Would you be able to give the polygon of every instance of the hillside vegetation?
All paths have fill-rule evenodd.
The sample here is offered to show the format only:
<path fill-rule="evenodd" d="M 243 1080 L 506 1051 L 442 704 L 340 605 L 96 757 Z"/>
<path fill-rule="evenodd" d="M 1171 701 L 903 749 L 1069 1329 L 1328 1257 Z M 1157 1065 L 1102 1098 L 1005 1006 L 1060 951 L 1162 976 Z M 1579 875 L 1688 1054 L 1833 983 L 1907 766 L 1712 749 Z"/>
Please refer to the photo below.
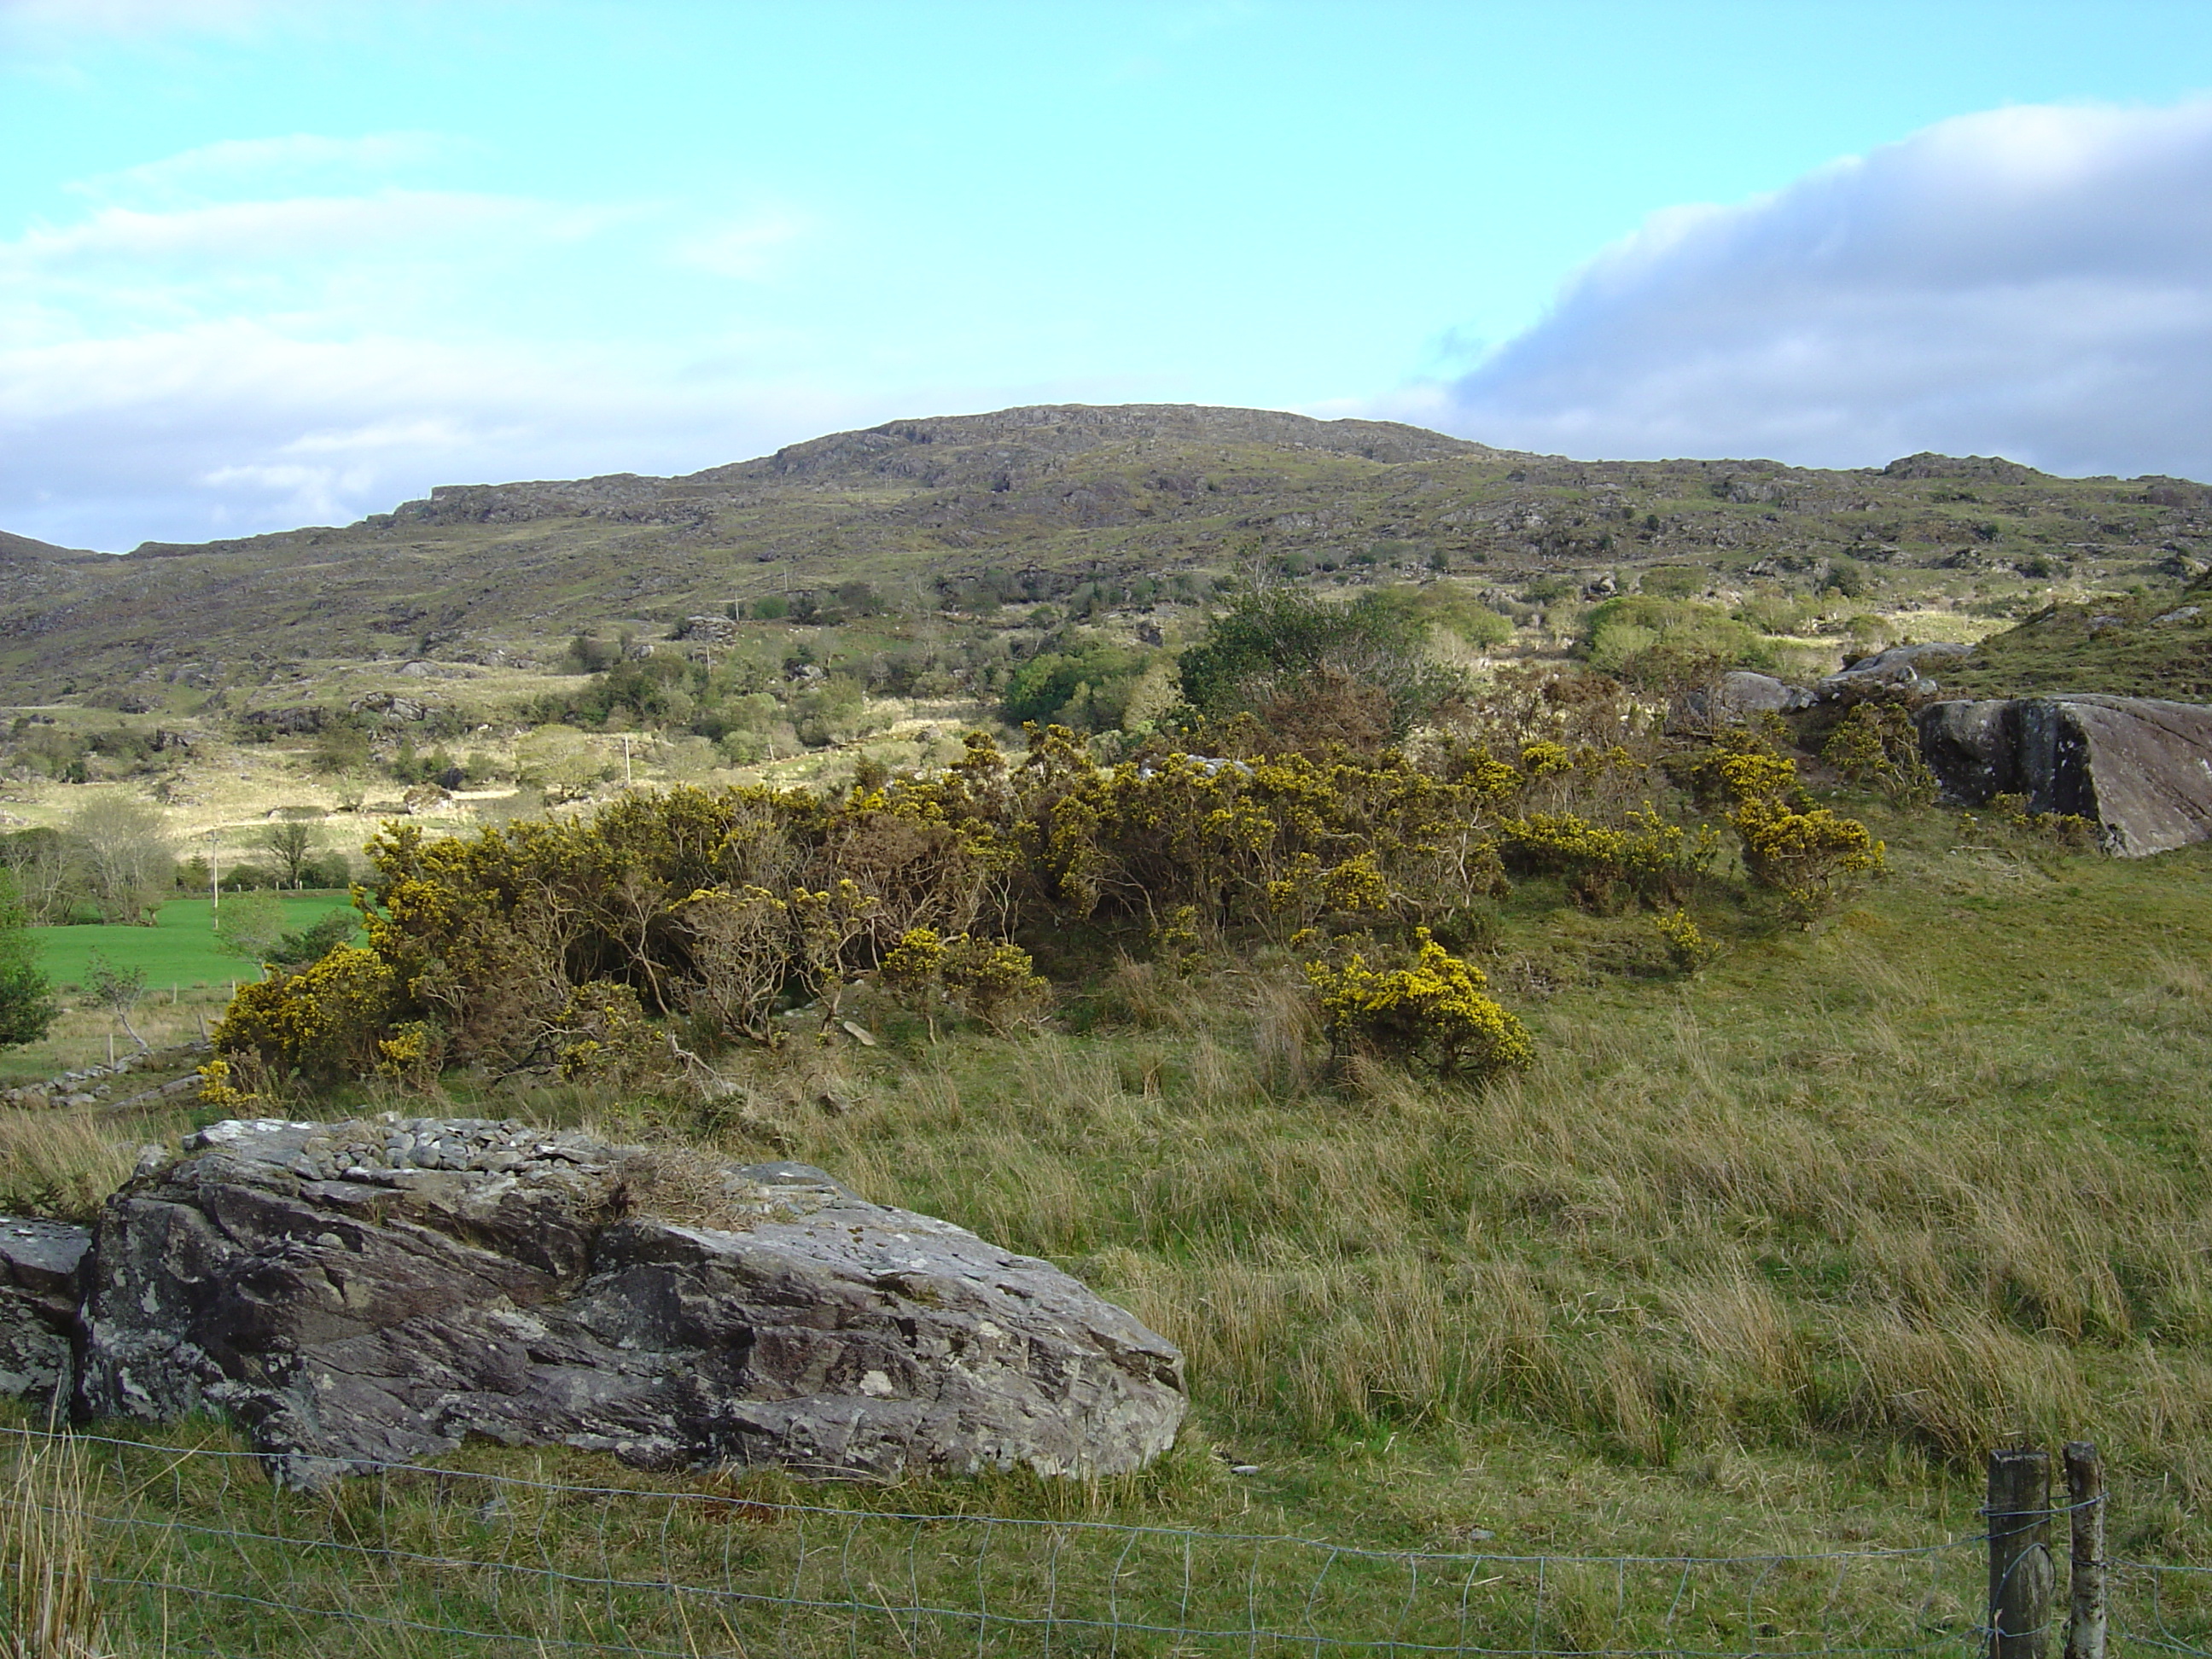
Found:
<path fill-rule="evenodd" d="M 1879 470 L 1825 471 L 1762 461 L 1582 462 L 1498 451 L 1408 427 L 1224 409 L 1049 406 L 893 423 L 796 445 L 766 458 L 670 480 L 623 475 L 572 483 L 456 486 L 354 525 L 191 546 L 148 545 L 123 559 L 0 544 L 0 661 L 26 703 L 96 694 L 178 714 L 222 692 L 233 709 L 299 702 L 303 690 L 358 696 L 363 665 L 446 665 L 452 690 L 499 684 L 496 670 L 555 667 L 571 634 L 662 635 L 688 617 L 780 600 L 790 614 L 829 619 L 881 609 L 914 622 L 1048 603 L 1078 616 L 1130 613 L 1204 594 L 1192 585 L 1266 566 L 1329 586 L 1442 570 L 1469 577 L 1497 603 L 1540 610 L 1602 576 L 1670 598 L 1711 593 L 1767 605 L 1766 623 L 1983 604 L 1997 614 L 2039 592 L 2187 577 L 2212 554 L 2212 492 L 2180 480 L 2061 479 L 2005 462 L 1915 455 Z M 433 675 L 402 689 L 447 690 Z"/>
<path fill-rule="evenodd" d="M 873 1200 L 935 1213 L 1066 1267 L 1183 1346 L 1194 1407 L 1183 1444 L 1148 1475 L 1088 1490 L 1012 1477 L 838 1492 L 837 1505 L 1148 1521 L 1432 1548 L 1702 1554 L 1917 1544 L 1976 1530 L 1980 1454 L 2016 1437 L 2098 1438 L 2113 1463 L 2118 1553 L 2212 1565 L 2212 1253 L 2202 1080 L 2212 1061 L 2212 853 L 2106 860 L 2075 823 L 1940 806 L 1900 709 L 1878 702 L 1718 726 L 1698 699 L 1730 665 L 1806 677 L 1893 640 L 1980 639 L 1938 670 L 1948 691 L 2103 690 L 2203 696 L 2198 584 L 2212 494 L 2176 480 L 2059 480 L 2002 462 L 1914 456 L 1879 471 L 1817 472 L 1756 463 L 1589 464 L 1509 454 L 1404 428 L 1224 410 L 1022 410 L 848 433 L 689 478 L 457 489 L 351 527 L 100 561 L 9 544 L 5 647 L 25 698 L 7 734 L 8 862 L 52 878 L 46 915 L 99 914 L 125 957 L 183 880 L 274 881 L 273 847 L 360 879 L 362 934 L 240 990 L 193 1106 L 0 1113 L 0 1207 L 87 1215 L 153 1140 L 221 1115 L 477 1112 L 822 1165 Z M 172 839 L 115 895 L 89 859 L 104 801 L 159 809 Z M 599 1479 L 582 1455 L 471 1447 L 457 1463 Z M 763 1474 L 714 1487 L 771 1499 L 793 1488 Z M 100 1017 L 78 1006 L 61 1030 L 89 1045 Z"/>

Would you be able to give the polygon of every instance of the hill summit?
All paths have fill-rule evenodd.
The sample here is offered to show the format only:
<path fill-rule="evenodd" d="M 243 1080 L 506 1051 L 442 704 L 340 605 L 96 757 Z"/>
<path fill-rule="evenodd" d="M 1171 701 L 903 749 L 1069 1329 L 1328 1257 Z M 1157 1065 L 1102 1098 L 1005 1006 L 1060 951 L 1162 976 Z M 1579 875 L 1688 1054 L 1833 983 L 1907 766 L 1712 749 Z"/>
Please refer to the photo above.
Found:
<path fill-rule="evenodd" d="M 1630 589 L 1657 566 L 1662 586 L 1745 592 L 1759 583 L 1820 585 L 1844 566 L 1917 572 L 1909 584 L 1969 597 L 1978 586 L 2168 568 L 2185 574 L 2212 560 L 2212 493 L 2181 480 L 2060 479 L 2004 459 L 1912 455 L 1881 469 L 1821 471 L 1755 459 L 1593 463 L 1501 450 L 1401 424 L 1238 408 L 1049 405 L 887 422 L 788 446 L 771 455 L 668 479 L 620 473 L 580 480 L 452 485 L 355 524 L 188 545 L 150 543 L 117 558 L 0 538 L 0 656 L 26 703 L 135 683 L 266 684 L 337 663 L 544 665 L 578 631 L 663 632 L 690 616 L 859 582 L 921 610 L 1012 569 L 1033 602 L 1091 584 L 1118 592 L 1135 580 L 1231 574 L 1259 562 L 1364 583 L 1401 572 L 1469 574 L 1498 594 L 1593 583 Z"/>

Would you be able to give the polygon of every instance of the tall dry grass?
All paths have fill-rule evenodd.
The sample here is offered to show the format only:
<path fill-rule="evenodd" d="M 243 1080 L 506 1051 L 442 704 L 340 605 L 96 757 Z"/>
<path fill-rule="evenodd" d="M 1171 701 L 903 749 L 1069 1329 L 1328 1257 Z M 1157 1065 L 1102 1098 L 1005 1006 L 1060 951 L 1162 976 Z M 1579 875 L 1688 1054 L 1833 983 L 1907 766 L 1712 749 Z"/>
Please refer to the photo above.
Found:
<path fill-rule="evenodd" d="M 1929 969 L 1841 938 L 1812 974 L 1757 1006 L 1735 991 L 1555 1004 L 1540 1014 L 1543 1059 L 1531 1074 L 1476 1093 L 1372 1068 L 1330 1085 L 1285 980 L 1257 975 L 1182 988 L 1180 1030 L 1153 1012 L 1111 1035 L 939 1045 L 906 1076 L 881 1078 L 845 1115 L 798 1121 L 791 1153 L 833 1167 L 878 1198 L 947 1214 L 1015 1246 L 1069 1261 L 1184 1346 L 1203 1407 L 1312 1437 L 1382 1424 L 1512 1419 L 1570 1431 L 1629 1460 L 1668 1462 L 1691 1443 L 1790 1444 L 1827 1434 L 1965 1464 L 2008 1435 L 2087 1435 L 2212 1498 L 2212 1372 L 2195 1355 L 2212 1333 L 2212 1218 L 2195 1108 L 2212 1043 L 2212 975 L 2169 961 L 2055 1023 L 1947 1020 Z M 2068 1109 L 2134 1078 L 2139 1122 L 2089 1121 Z"/>
<path fill-rule="evenodd" d="M 150 1139 L 159 1139 L 168 1124 L 163 1115 L 105 1111 L 96 1108 L 0 1112 L 0 1212 L 89 1223 L 107 1195 L 131 1176 L 139 1146 Z"/>
<path fill-rule="evenodd" d="M 903 1050 L 798 1044 L 746 1072 L 736 1095 L 702 1114 L 559 1090 L 498 1107 L 641 1136 L 688 1130 L 735 1154 L 817 1162 L 877 1200 L 933 1212 L 1072 1267 L 1184 1346 L 1203 1422 L 1317 1446 L 1380 1427 L 1523 1425 L 1638 1465 L 1844 1447 L 1966 1467 L 1990 1443 L 2025 1432 L 2100 1438 L 2124 1468 L 2154 1473 L 2188 1504 L 2212 1499 L 2212 1184 L 2202 1079 L 2212 1068 L 2212 968 L 2177 941 L 2095 973 L 2035 978 L 2036 996 L 2001 1002 L 1966 985 L 1941 934 L 1841 927 L 1672 986 L 1598 984 L 1531 1007 L 1541 1059 L 1531 1073 L 1478 1092 L 1372 1066 L 1330 1073 L 1292 969 L 1261 963 L 1191 981 L 1142 963 L 1115 969 L 1099 996 L 1107 1020 L 1087 1035 L 958 1036 Z M 85 1115 L 0 1117 L 0 1204 L 81 1214 L 127 1172 L 143 1130 Z"/>
<path fill-rule="evenodd" d="M 5 1626 L 0 1628 L 0 1659 L 106 1659 L 118 1650 L 110 1645 L 94 1586 L 94 1510 L 89 1494 L 90 1476 L 79 1448 L 66 1437 L 11 1438 L 7 1448 L 14 1458 L 4 1496 L 0 1498 L 0 1562 L 5 1562 Z"/>

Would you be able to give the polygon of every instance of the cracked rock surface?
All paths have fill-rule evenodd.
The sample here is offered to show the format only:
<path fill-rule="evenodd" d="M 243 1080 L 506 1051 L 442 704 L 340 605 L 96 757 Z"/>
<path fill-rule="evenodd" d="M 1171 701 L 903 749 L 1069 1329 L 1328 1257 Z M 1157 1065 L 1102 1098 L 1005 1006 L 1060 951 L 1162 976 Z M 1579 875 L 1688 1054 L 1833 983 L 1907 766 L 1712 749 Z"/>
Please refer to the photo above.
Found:
<path fill-rule="evenodd" d="M 769 1462 L 826 1474 L 975 1471 L 1021 1465 L 1050 1474 L 1106 1474 L 1137 1468 L 1169 1447 L 1185 1409 L 1181 1354 L 1164 1339 L 1045 1261 L 1012 1255 L 940 1219 L 866 1203 L 819 1170 L 797 1164 L 721 1165 L 498 1121 L 381 1118 L 338 1124 L 227 1121 L 190 1138 L 185 1160 L 143 1174 L 111 1199 L 95 1230 L 94 1282 L 84 1302 L 81 1404 L 94 1413 L 164 1418 L 210 1407 L 238 1419 L 293 1485 L 449 1449 L 468 1437 L 604 1449 L 647 1467 Z"/>
<path fill-rule="evenodd" d="M 0 1395 L 23 1399 L 37 1407 L 66 1413 L 74 1376 L 73 1339 L 91 1234 L 85 1228 L 49 1220 L 0 1217 Z"/>

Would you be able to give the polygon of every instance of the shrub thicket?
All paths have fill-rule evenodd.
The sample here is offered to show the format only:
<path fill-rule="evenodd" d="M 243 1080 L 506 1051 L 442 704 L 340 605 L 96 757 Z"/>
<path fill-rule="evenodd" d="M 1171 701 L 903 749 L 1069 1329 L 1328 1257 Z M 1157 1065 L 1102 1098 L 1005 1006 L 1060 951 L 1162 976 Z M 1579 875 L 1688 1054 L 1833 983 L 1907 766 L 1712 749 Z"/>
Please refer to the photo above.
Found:
<path fill-rule="evenodd" d="M 1368 761 L 1285 754 L 1212 759 L 1152 745 L 1112 765 L 1057 726 L 1037 730 L 1018 758 L 973 733 L 960 762 L 933 775 L 875 776 L 841 795 L 757 787 L 631 793 L 589 817 L 517 822 L 449 839 L 392 824 L 374 842 L 366 949 L 341 944 L 307 969 L 243 991 L 218 1040 L 282 1069 L 324 1075 L 453 1061 L 506 1073 L 646 1069 L 648 1023 L 678 1019 L 690 1042 L 776 1044 L 779 1012 L 812 1003 L 826 1032 L 850 981 L 874 975 L 932 1024 L 945 1012 L 999 1027 L 1040 1009 L 1046 988 L 1021 940 L 1079 973 L 1075 939 L 1150 941 L 1177 971 L 1222 940 L 1288 942 L 1321 962 L 1312 981 L 1338 1045 L 1477 1073 L 1517 1063 L 1527 1037 L 1480 993 L 1481 975 L 1431 938 L 1480 939 L 1485 910 L 1510 890 L 1506 871 L 1559 877 L 1584 907 L 1603 912 L 1622 891 L 1659 911 L 1678 911 L 1711 876 L 1721 843 L 1712 826 L 1668 816 L 1666 778 L 1626 745 L 1530 740 L 1504 758 L 1486 744 L 1445 744 L 1419 763 L 1395 750 Z M 1847 875 L 1876 866 L 1881 850 L 1855 822 L 1796 801 L 1791 763 L 1753 745 L 1721 751 L 1705 770 L 1730 803 L 1750 876 L 1808 913 Z M 1613 720 L 1593 702 L 1575 717 L 1594 731 Z M 1410 967 L 1368 968 L 1410 951 Z"/>

